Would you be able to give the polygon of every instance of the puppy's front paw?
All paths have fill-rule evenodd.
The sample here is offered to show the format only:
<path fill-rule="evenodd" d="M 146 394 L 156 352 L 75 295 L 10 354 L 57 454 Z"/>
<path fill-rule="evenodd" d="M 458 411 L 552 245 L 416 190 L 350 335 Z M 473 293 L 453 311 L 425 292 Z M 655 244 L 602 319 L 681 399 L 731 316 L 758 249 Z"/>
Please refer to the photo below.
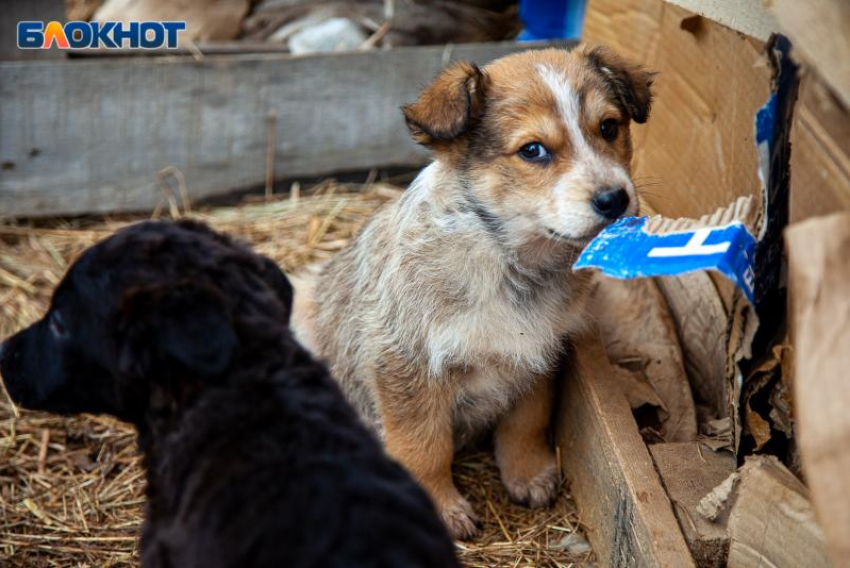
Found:
<path fill-rule="evenodd" d="M 443 520 L 448 529 L 450 534 L 453 539 L 462 540 L 471 540 L 476 536 L 480 528 L 480 524 L 471 506 L 468 501 L 458 495 L 455 499 L 445 504 L 441 504 L 440 511 Z"/>
<path fill-rule="evenodd" d="M 550 506 L 557 493 L 559 481 L 557 466 L 553 460 L 535 474 L 510 477 L 503 475 L 503 482 L 512 501 L 533 508 L 541 508 Z"/>

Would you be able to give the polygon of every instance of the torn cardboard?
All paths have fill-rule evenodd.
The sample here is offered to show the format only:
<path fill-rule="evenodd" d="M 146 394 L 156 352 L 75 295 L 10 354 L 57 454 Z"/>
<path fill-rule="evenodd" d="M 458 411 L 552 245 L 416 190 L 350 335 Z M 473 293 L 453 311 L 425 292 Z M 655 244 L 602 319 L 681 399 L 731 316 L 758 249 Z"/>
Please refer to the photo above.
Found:
<path fill-rule="evenodd" d="M 803 78 L 798 106 L 792 132 L 792 148 L 791 165 L 792 169 L 790 214 L 792 223 L 811 217 L 850 210 L 850 109 L 844 106 L 821 76 L 809 69 Z"/>
<path fill-rule="evenodd" d="M 728 567 L 733 568 L 753 568 L 767 566 L 795 568 L 802 566 L 816 568 L 830 566 L 827 556 L 825 539 L 822 530 L 815 520 L 815 514 L 805 486 L 775 456 L 749 456 L 742 467 L 728 476 L 700 500 L 696 507 L 697 514 L 718 529 L 726 527 L 729 541 Z"/>
<path fill-rule="evenodd" d="M 633 174 L 639 186 L 646 185 L 646 200 L 658 212 L 670 218 L 686 217 L 696 218 L 729 204 L 739 197 L 756 195 L 759 190 L 758 179 L 753 175 L 758 159 L 752 124 L 753 116 L 769 97 L 771 70 L 763 58 L 764 43 L 661 0 L 589 0 L 588 20 L 583 39 L 608 45 L 619 52 L 637 58 L 640 63 L 659 73 L 653 86 L 654 94 L 652 113 L 647 123 L 635 131 Z M 598 15 L 591 19 L 590 13 L 606 10 L 604 23 Z"/>
<path fill-rule="evenodd" d="M 654 441 L 677 442 L 693 441 L 697 435 L 697 424 L 693 393 L 687 380 L 680 343 L 676 329 L 665 300 L 654 281 L 648 279 L 628 281 L 620 281 L 599 277 L 594 280 L 593 311 L 601 330 L 609 361 L 627 372 L 620 382 L 638 419 L 644 438 Z M 652 422 L 644 415 L 648 411 L 653 413 Z"/>
<path fill-rule="evenodd" d="M 788 349 L 786 345 L 775 345 L 768 353 L 764 355 L 759 363 L 752 366 L 745 380 L 741 395 L 743 422 L 743 430 L 747 445 L 741 451 L 745 453 L 766 452 L 781 458 L 796 473 L 800 473 L 793 441 L 793 430 L 791 422 L 791 409 L 790 392 L 783 380 L 784 361 L 787 357 Z"/>
<path fill-rule="evenodd" d="M 850 211 L 814 219 L 790 226 L 786 235 L 788 245 L 792 343 L 794 347 L 795 376 L 794 389 L 797 417 L 797 432 L 804 470 L 821 523 L 825 530 L 835 566 L 850 566 L 850 382 L 847 377 L 850 366 L 850 225 Z"/>
<path fill-rule="evenodd" d="M 788 567 L 826 568 L 830 566 L 823 532 L 816 522 L 814 512 L 805 486 L 773 456 L 751 456 L 736 474 L 738 479 L 730 495 L 731 508 L 728 524 L 730 539 L 728 568 L 754 568 L 767 566 Z"/>

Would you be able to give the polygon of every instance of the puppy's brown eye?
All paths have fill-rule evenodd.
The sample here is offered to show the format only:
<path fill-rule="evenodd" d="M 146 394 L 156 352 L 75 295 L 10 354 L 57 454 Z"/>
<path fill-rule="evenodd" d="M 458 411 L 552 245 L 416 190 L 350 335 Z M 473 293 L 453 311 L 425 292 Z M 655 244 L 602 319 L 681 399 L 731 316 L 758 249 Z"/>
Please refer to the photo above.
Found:
<path fill-rule="evenodd" d="M 602 136 L 606 141 L 610 142 L 617 138 L 618 130 L 618 122 L 614 119 L 607 119 L 602 121 L 600 125 L 600 132 Z"/>
<path fill-rule="evenodd" d="M 525 161 L 533 163 L 544 163 L 550 161 L 553 155 L 539 142 L 534 142 L 525 145 L 519 150 L 518 154 Z"/>

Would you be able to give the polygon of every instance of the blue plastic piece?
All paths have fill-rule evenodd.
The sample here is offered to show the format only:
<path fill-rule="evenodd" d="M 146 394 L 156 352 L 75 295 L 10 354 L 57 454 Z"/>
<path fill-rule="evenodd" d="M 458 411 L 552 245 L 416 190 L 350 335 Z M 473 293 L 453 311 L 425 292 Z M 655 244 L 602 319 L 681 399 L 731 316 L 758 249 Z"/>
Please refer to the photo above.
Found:
<path fill-rule="evenodd" d="M 754 303 L 754 276 L 753 263 L 756 241 L 743 224 L 738 222 L 723 226 L 664 234 L 650 234 L 645 231 L 646 217 L 639 218 L 632 217 L 622 219 L 605 229 L 588 245 L 574 265 L 572 269 L 597 268 L 608 276 L 623 279 L 681 274 L 701 270 L 716 270 L 731 280 L 743 291 L 749 302 Z"/>

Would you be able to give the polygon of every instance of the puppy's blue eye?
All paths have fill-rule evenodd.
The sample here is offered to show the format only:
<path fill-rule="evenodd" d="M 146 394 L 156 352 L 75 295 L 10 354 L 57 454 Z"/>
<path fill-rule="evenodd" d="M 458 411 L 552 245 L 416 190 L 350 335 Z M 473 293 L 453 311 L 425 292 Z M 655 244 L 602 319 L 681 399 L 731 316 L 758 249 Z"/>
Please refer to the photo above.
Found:
<path fill-rule="evenodd" d="M 540 142 L 533 142 L 523 146 L 518 153 L 523 160 L 533 163 L 542 163 L 547 162 L 552 159 L 552 155 Z"/>

